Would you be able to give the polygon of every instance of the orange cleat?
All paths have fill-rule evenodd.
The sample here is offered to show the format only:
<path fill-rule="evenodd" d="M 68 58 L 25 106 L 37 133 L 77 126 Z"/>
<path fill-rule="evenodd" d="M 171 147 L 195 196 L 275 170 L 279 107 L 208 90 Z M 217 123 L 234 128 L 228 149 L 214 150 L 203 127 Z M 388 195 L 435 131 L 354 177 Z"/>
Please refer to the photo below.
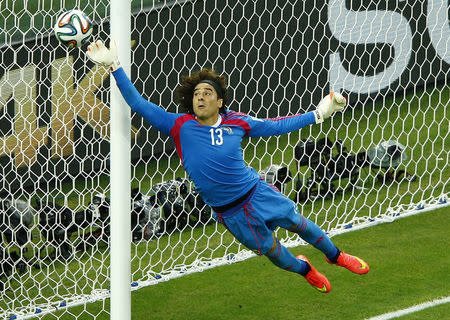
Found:
<path fill-rule="evenodd" d="M 370 268 L 368 264 L 364 261 L 358 257 L 347 254 L 341 251 L 336 263 L 331 262 L 330 260 L 326 258 L 327 262 L 331 264 L 335 264 L 339 266 L 343 267 L 349 270 L 354 273 L 359 274 L 365 274 L 369 272 Z"/>
<path fill-rule="evenodd" d="M 314 268 L 306 257 L 302 255 L 300 255 L 296 257 L 296 258 L 308 263 L 311 269 L 307 274 L 305 278 L 315 289 L 322 293 L 327 293 L 331 291 L 331 285 L 328 279 Z"/>

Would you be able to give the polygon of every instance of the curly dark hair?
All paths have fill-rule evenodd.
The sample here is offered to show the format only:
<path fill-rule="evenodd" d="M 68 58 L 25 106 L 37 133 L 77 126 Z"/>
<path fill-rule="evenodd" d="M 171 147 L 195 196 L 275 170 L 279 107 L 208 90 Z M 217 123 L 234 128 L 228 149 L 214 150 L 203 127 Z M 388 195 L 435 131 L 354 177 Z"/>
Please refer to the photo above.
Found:
<path fill-rule="evenodd" d="M 221 113 L 225 113 L 226 109 L 227 99 L 226 92 L 227 94 L 226 77 L 221 75 L 217 75 L 215 71 L 211 69 L 205 68 L 201 70 L 193 73 L 189 76 L 183 76 L 181 79 L 181 84 L 176 90 L 178 100 L 177 103 L 179 104 L 181 112 L 190 114 L 194 114 L 193 107 L 193 93 L 196 86 L 203 80 L 209 80 L 215 82 L 221 88 L 221 92 L 217 92 L 219 98 L 223 100 L 222 106 L 219 111 Z"/>

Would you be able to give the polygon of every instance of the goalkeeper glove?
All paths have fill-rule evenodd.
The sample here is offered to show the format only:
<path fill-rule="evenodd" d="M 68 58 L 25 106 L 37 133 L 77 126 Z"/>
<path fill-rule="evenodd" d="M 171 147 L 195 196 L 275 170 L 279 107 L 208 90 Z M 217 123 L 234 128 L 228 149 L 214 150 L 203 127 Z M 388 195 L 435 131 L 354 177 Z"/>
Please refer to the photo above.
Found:
<path fill-rule="evenodd" d="M 343 110 L 346 104 L 346 98 L 339 93 L 332 92 L 322 99 L 314 112 L 316 123 L 322 123 L 326 119 L 330 117 L 334 112 Z"/>
<path fill-rule="evenodd" d="M 110 48 L 108 49 L 101 40 L 96 40 L 98 41 L 93 42 L 88 46 L 88 50 L 86 53 L 89 59 L 95 63 L 98 64 L 104 65 L 110 68 L 111 72 L 116 70 L 121 67 L 118 59 L 117 49 L 115 41 L 110 41 Z"/>

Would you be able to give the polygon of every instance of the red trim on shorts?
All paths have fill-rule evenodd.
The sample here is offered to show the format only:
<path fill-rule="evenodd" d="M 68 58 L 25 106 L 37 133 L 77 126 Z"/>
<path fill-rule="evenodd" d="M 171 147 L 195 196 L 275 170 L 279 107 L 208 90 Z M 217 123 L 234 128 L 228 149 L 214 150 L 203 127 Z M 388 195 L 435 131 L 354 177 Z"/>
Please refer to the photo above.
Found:
<path fill-rule="evenodd" d="M 305 227 L 306 229 L 307 223 L 306 219 L 302 216 L 301 217 L 302 221 L 301 225 L 299 229 L 299 233 L 300 232 L 304 231 Z"/>
<path fill-rule="evenodd" d="M 261 247 L 259 242 L 258 239 L 257 234 L 263 240 L 265 240 L 265 238 L 261 236 L 262 235 L 258 232 L 257 223 L 256 224 L 255 230 L 254 231 L 250 223 L 249 219 L 254 220 L 252 221 L 257 222 L 250 214 L 250 212 L 254 212 L 254 210 L 250 202 L 247 202 L 243 207 L 244 212 L 246 217 L 249 228 L 251 231 L 256 241 L 258 248 L 258 255 L 262 255 Z"/>

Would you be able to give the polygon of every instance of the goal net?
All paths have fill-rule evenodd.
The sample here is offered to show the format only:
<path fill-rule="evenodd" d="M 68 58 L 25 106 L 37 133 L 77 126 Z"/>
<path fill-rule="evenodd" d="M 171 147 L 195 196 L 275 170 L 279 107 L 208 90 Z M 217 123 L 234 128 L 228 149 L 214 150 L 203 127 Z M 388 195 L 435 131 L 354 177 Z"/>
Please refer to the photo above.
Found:
<path fill-rule="evenodd" d="M 374 2 L 334 0 L 324 1 L 142 1 L 132 1 L 131 79 L 143 97 L 172 112 L 178 111 L 174 98 L 181 76 L 206 67 L 228 77 L 230 109 L 264 119 L 311 111 L 329 91 L 341 91 L 349 100 L 349 108 L 320 125 L 314 125 L 283 136 L 243 140 L 245 161 L 298 205 L 301 212 L 332 235 L 448 205 L 450 169 L 448 165 L 449 123 L 447 111 L 449 102 L 450 30 L 448 19 L 448 2 L 439 0 Z M 27 319 L 51 312 L 54 319 L 104 319 L 110 315 L 105 300 L 110 295 L 110 180 L 109 73 L 105 68 L 95 66 L 85 57 L 84 48 L 68 50 L 58 43 L 51 31 L 54 20 L 62 11 L 78 7 L 94 21 L 94 38 L 109 40 L 109 0 L 71 1 L 58 2 L 30 1 L 2 1 L 0 44 L 0 229 L 2 233 L 0 255 L 0 318 L 5 319 Z M 235 240 L 212 216 L 186 175 L 170 138 L 158 132 L 136 114 L 132 114 L 131 150 L 132 168 L 131 230 L 132 234 L 132 291 L 190 273 L 243 260 L 254 255 Z M 303 244 L 298 237 L 278 229 L 278 237 L 289 247 Z M 91 309 L 89 302 L 101 301 Z"/>

